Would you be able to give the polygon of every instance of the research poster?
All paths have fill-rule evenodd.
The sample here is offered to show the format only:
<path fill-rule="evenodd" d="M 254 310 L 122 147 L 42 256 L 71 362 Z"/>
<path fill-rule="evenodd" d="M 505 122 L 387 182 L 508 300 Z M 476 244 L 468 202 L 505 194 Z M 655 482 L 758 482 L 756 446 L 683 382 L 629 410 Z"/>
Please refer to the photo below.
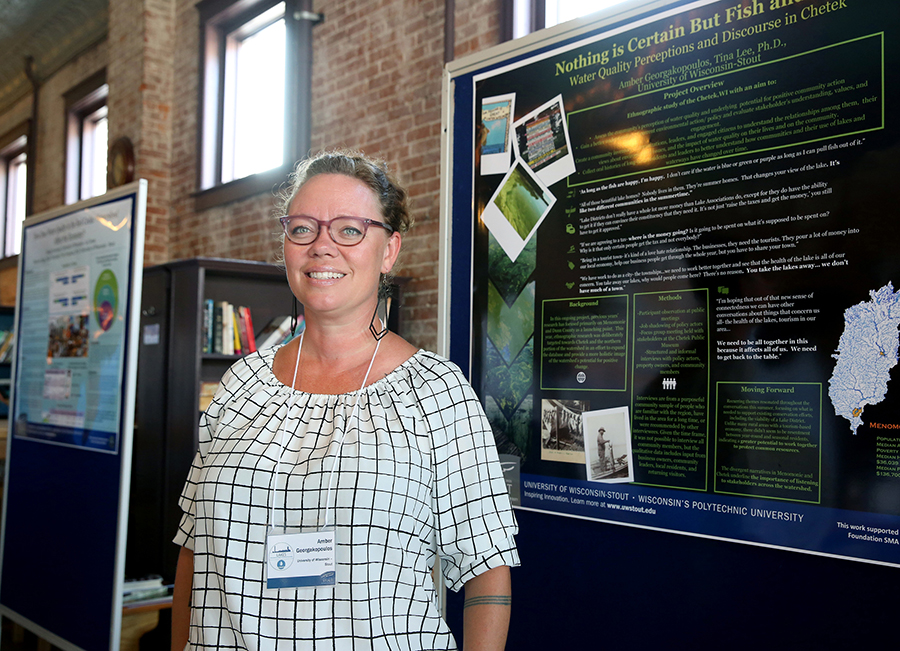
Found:
<path fill-rule="evenodd" d="M 472 217 L 472 377 L 491 421 L 514 499 L 521 508 L 900 566 L 900 386 L 896 380 L 900 315 L 900 257 L 897 253 L 898 214 L 900 3 L 871 0 L 730 0 L 672 4 L 624 22 L 604 24 L 573 40 L 472 74 Z M 499 97 L 512 109 L 509 162 L 500 166 L 484 111 Z"/>
<path fill-rule="evenodd" d="M 20 311 L 19 358 L 14 423 L 16 437 L 110 453 L 117 453 L 123 401 L 127 304 L 132 261 L 130 246 L 135 210 L 135 194 L 45 221 L 24 229 L 24 260 L 22 271 Z"/>

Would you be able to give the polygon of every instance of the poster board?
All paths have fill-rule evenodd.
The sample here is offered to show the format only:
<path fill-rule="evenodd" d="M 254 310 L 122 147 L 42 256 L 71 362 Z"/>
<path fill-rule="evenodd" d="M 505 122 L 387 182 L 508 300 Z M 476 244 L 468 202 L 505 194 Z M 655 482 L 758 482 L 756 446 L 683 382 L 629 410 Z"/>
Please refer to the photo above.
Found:
<path fill-rule="evenodd" d="M 450 279 L 438 322 L 450 325 L 438 335 L 452 358 L 467 369 L 491 419 L 514 502 L 519 508 L 617 524 L 895 566 L 900 562 L 900 398 L 889 382 L 898 351 L 898 265 L 884 238 L 894 230 L 892 177 L 900 136 L 891 118 L 899 96 L 890 74 L 898 62 L 899 7 L 875 0 L 704 2 L 635 2 L 447 66 L 445 92 L 444 270 Z M 506 171 L 482 167 L 480 113 L 487 100 L 512 96 L 515 155 Z"/>
<path fill-rule="evenodd" d="M 121 624 L 123 574 L 128 503 L 147 183 L 142 180 L 90 200 L 28 218 L 23 226 L 22 249 L 19 259 L 16 323 L 17 336 L 4 494 L 3 537 L 0 553 L 0 612 L 61 649 L 118 649 Z"/>

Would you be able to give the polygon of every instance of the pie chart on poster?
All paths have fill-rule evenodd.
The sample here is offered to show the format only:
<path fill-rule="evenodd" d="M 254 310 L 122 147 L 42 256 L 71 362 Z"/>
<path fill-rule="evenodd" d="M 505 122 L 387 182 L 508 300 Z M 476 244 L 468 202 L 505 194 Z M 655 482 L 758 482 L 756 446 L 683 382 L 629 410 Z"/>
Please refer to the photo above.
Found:
<path fill-rule="evenodd" d="M 110 270 L 106 268 L 100 275 L 95 286 L 93 305 L 96 318 L 100 327 L 104 331 L 108 331 L 114 322 L 117 313 L 118 299 L 118 284 L 115 274 Z"/>

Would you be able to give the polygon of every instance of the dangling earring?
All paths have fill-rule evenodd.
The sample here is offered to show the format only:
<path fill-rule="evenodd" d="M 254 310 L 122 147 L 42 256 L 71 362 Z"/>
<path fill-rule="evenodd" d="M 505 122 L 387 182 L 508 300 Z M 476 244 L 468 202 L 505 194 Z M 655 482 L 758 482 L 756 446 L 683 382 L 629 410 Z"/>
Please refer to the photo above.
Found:
<path fill-rule="evenodd" d="M 379 315 L 379 309 L 382 303 L 382 298 L 379 296 L 378 302 L 369 327 L 371 333 L 377 342 L 380 340 L 388 333 L 388 328 L 386 323 L 386 319 L 381 319 Z M 375 321 L 377 317 L 379 319 L 381 326 L 380 330 L 376 330 Z"/>
<path fill-rule="evenodd" d="M 298 320 L 298 310 L 299 312 L 297 297 L 293 296 L 292 306 L 291 329 L 291 336 L 294 338 Z"/>
<path fill-rule="evenodd" d="M 378 298 L 375 310 L 369 328 L 371 333 L 376 341 L 380 341 L 388 332 L 387 322 L 388 314 L 388 294 L 390 289 L 383 276 L 383 279 L 378 294 Z M 380 321 L 381 329 L 376 328 L 375 323 L 376 319 Z M 383 311 L 383 317 L 378 313 Z M 385 306 L 381 311 L 382 304 Z"/>

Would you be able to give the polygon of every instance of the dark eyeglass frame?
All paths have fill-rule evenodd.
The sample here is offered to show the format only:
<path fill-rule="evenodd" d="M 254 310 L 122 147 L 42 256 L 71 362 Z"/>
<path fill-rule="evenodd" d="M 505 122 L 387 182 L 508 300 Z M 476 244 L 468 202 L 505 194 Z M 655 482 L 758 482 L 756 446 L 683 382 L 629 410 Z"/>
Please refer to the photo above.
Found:
<path fill-rule="evenodd" d="M 341 216 L 328 220 L 321 220 L 305 215 L 286 215 L 279 218 L 286 238 L 292 243 L 298 245 L 307 245 L 311 244 L 317 240 L 323 226 L 335 245 L 348 247 L 358 245 L 365 239 L 370 225 L 378 226 L 386 230 L 390 236 L 396 230 L 388 224 L 375 220 L 361 218 L 350 216 Z M 361 229 L 363 233 L 362 237 L 356 242 L 352 243 L 342 243 L 337 241 L 332 232 L 331 227 L 332 223 L 338 220 L 351 220 L 361 225 Z M 309 242 L 298 242 L 292 239 L 288 231 L 288 225 L 290 220 L 296 218 L 302 218 L 316 223 L 318 227 L 314 236 Z"/>

